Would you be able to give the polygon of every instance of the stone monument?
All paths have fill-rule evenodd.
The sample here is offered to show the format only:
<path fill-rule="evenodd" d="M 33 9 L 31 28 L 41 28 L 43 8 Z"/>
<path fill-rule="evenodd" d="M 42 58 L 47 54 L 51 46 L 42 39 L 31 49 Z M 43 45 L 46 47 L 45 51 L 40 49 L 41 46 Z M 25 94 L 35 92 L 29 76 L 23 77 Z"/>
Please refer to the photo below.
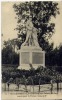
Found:
<path fill-rule="evenodd" d="M 24 43 L 22 45 L 20 49 L 20 56 L 19 61 L 19 65 L 18 69 L 23 69 L 28 70 L 32 68 L 37 69 L 39 65 L 40 66 L 46 67 L 45 66 L 45 51 L 42 51 L 42 50 L 39 45 L 38 43 L 37 34 L 37 30 L 33 25 L 31 16 L 26 23 L 25 25 L 27 34 L 26 35 L 26 39 Z"/>

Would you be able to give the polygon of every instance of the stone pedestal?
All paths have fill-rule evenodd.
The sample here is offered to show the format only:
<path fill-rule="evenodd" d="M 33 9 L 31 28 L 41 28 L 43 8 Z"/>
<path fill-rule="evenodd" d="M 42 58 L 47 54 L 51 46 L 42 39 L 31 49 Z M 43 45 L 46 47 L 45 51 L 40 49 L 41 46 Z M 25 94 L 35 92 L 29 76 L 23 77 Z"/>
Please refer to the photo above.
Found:
<path fill-rule="evenodd" d="M 20 50 L 20 56 L 19 61 L 19 65 L 18 69 L 23 69 L 28 70 L 32 68 L 32 67 L 36 69 L 39 67 L 37 66 L 41 66 L 40 65 L 44 67 L 45 67 L 45 52 L 43 51 L 42 50 L 40 47 L 32 46 L 22 46 Z"/>

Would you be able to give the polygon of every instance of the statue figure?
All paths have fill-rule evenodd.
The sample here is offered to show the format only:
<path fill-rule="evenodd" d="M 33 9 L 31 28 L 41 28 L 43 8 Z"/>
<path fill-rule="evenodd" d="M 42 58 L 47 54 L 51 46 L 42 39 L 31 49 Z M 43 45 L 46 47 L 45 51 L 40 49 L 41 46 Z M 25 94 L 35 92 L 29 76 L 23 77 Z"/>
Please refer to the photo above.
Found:
<path fill-rule="evenodd" d="M 27 34 L 26 35 L 26 39 L 24 43 L 23 42 L 22 46 L 30 45 L 28 46 L 37 46 L 35 47 L 39 46 L 37 36 L 37 29 L 33 26 L 32 19 L 30 16 L 29 18 L 25 25 Z"/>

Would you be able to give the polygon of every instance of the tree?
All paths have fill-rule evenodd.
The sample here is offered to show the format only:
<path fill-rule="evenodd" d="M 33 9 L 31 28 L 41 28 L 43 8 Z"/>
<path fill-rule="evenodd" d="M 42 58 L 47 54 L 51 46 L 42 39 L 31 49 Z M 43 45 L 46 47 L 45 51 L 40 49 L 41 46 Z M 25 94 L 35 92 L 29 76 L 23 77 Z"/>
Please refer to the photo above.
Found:
<path fill-rule="evenodd" d="M 2 50 L 2 64 L 19 64 L 19 55 L 15 52 L 11 42 L 9 41 L 5 41 L 4 44 L 5 46 Z"/>
<path fill-rule="evenodd" d="M 58 60 L 58 65 L 61 66 L 62 66 L 62 45 L 59 46 L 58 54 L 59 62 Z M 62 68 L 61 67 L 61 69 L 62 69 Z"/>
<path fill-rule="evenodd" d="M 56 70 L 62 72 L 62 45 L 58 46 L 60 47 L 56 47 L 56 48 L 52 50 L 51 48 L 50 52 L 47 52 L 46 55 L 46 61 L 45 59 L 46 63 L 46 66 L 48 66 L 49 64 L 50 68 L 51 69 Z"/>
<path fill-rule="evenodd" d="M 56 70 L 62 72 L 62 45 L 61 45 L 57 48 L 56 53 L 56 58 L 55 56 L 56 60 L 55 58 L 56 61 L 56 66 L 57 64 L 56 69 Z"/>
<path fill-rule="evenodd" d="M 18 24 L 16 30 L 18 30 L 19 33 L 18 36 L 20 39 L 21 37 L 22 43 L 24 42 L 26 37 L 26 33 L 24 23 L 26 23 L 26 22 L 29 18 L 29 16 L 32 16 L 32 22 L 34 26 L 34 27 L 38 29 L 38 33 L 37 31 L 39 45 L 43 48 L 44 45 L 42 44 L 45 43 L 47 41 L 48 43 L 48 38 L 50 38 L 54 32 L 54 30 L 55 24 L 50 22 L 52 16 L 55 17 L 56 17 L 57 13 L 58 15 L 59 13 L 58 3 L 57 2 L 47 1 L 49 2 L 45 1 L 41 1 L 35 2 L 32 1 L 28 2 L 24 2 L 17 5 L 17 3 L 16 5 L 15 3 L 13 7 L 16 13 L 17 17 L 17 22 Z"/>

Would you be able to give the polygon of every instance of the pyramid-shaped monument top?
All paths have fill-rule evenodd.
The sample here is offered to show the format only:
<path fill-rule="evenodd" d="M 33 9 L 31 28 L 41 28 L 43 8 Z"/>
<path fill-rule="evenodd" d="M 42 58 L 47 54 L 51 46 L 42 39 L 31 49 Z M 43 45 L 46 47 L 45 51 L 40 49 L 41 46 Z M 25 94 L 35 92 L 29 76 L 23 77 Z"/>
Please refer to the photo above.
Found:
<path fill-rule="evenodd" d="M 37 36 L 37 29 L 33 26 L 32 19 L 30 16 L 25 25 L 27 33 L 26 35 L 26 39 L 24 43 L 23 42 L 22 46 L 32 46 L 39 47 Z"/>

